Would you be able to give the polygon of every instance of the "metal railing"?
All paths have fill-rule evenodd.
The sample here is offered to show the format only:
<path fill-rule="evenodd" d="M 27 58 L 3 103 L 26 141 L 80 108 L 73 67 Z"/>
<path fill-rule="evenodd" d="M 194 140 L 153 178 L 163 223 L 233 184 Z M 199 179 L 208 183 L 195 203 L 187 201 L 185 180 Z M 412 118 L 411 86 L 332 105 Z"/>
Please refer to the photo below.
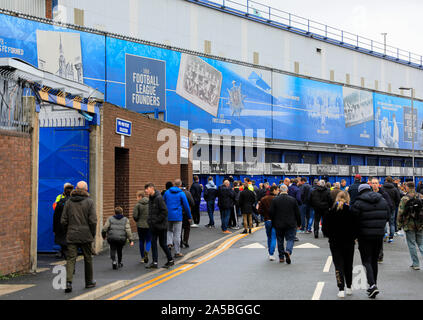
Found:
<path fill-rule="evenodd" d="M 0 129 L 3 130 L 28 133 L 30 129 L 30 109 L 31 105 L 28 99 L 25 96 L 31 92 L 21 81 L 17 81 L 3 74 L 0 69 Z"/>
<path fill-rule="evenodd" d="M 421 68 L 423 67 L 423 56 L 364 37 L 342 30 L 305 18 L 250 0 L 219 0 L 215 1 L 201 0 L 187 0 L 191 2 L 202 4 L 221 10 L 238 15 L 244 15 L 257 21 L 274 25 L 298 33 L 341 45 L 348 48 L 379 56 L 380 57 L 399 62 L 406 63 Z"/>

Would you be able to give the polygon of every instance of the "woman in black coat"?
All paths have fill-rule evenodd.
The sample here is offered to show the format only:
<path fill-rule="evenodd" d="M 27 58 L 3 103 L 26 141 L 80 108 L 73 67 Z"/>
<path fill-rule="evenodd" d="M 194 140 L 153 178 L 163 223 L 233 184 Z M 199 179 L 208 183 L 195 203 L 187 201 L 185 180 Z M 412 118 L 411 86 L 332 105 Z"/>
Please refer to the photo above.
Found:
<path fill-rule="evenodd" d="M 337 284 L 339 289 L 338 297 L 343 298 L 345 297 L 344 289 L 346 284 L 347 287 L 346 294 L 351 296 L 352 292 L 351 286 L 352 282 L 354 249 L 356 236 L 356 222 L 350 208 L 349 204 L 350 198 L 348 193 L 344 191 L 340 191 L 337 195 L 333 205 L 326 216 L 322 227 L 325 234 L 328 236 L 330 248 L 332 255 L 335 268 Z"/>

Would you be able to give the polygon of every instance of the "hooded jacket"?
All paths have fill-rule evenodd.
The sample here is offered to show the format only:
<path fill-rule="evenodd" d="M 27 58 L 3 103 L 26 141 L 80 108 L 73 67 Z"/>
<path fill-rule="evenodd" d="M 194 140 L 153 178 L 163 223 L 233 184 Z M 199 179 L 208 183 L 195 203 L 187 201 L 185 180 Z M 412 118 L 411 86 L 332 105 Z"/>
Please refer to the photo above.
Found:
<path fill-rule="evenodd" d="M 361 181 L 357 180 L 355 180 L 353 184 L 349 186 L 348 191 L 348 192 L 350 196 L 350 204 L 351 206 L 354 204 L 355 200 L 359 193 L 358 190 L 359 185 L 360 187 Z"/>
<path fill-rule="evenodd" d="M 383 186 L 384 191 L 389 195 L 396 209 L 398 207 L 401 200 L 401 196 L 399 191 L 398 190 L 394 185 L 394 184 L 386 182 Z"/>
<path fill-rule="evenodd" d="M 358 238 L 371 238 L 384 237 L 386 223 L 389 219 L 389 212 L 390 212 L 388 204 L 380 193 L 376 193 L 368 189 L 364 189 L 357 197 L 356 200 L 352 206 L 351 209 L 357 220 L 357 232 Z"/>
<path fill-rule="evenodd" d="M 253 212 L 253 208 L 254 204 L 256 201 L 256 197 L 254 192 L 248 189 L 240 192 L 239 201 L 239 205 L 242 214 L 252 214 Z"/>
<path fill-rule="evenodd" d="M 149 198 L 147 197 L 142 197 L 144 198 L 140 199 L 134 207 L 133 212 L 133 218 L 136 223 L 138 228 L 149 228 L 147 220 L 148 220 L 148 210 Z"/>
<path fill-rule="evenodd" d="M 183 208 L 187 214 L 188 219 L 192 219 L 191 212 L 188 201 L 184 192 L 178 187 L 172 187 L 167 191 L 165 193 L 163 198 L 166 204 L 168 211 L 168 221 L 183 221 Z"/>
<path fill-rule="evenodd" d="M 155 194 L 149 197 L 149 204 L 148 209 L 149 207 L 148 219 L 147 221 L 150 228 L 154 231 L 158 231 L 167 230 L 168 226 L 168 219 L 167 221 L 168 214 L 168 210 L 165 202 L 162 197 L 160 192 L 156 190 Z"/>
<path fill-rule="evenodd" d="M 217 196 L 217 188 L 213 181 L 211 179 L 206 185 L 204 191 L 204 200 L 207 201 L 215 201 L 215 200 Z"/>
<path fill-rule="evenodd" d="M 132 234 L 129 219 L 125 217 L 121 214 L 116 214 L 109 218 L 103 228 L 102 234 L 105 239 L 106 237 L 109 242 L 113 241 L 120 242 L 126 242 L 126 240 L 132 241 Z"/>
<path fill-rule="evenodd" d="M 310 198 L 310 203 L 314 210 L 323 210 L 327 211 L 332 205 L 332 199 L 330 193 L 330 191 L 324 186 L 316 186 L 314 190 L 312 192 Z"/>
<path fill-rule="evenodd" d="M 290 187 L 289 185 L 288 192 L 288 194 L 297 200 L 298 205 L 302 205 L 301 197 L 301 193 L 299 187 L 294 183 L 292 183 Z"/>
<path fill-rule="evenodd" d="M 87 191 L 76 189 L 71 193 L 71 197 L 66 203 L 64 207 L 61 219 L 61 223 L 66 233 L 66 242 L 69 244 L 80 244 L 93 242 L 96 233 L 97 219 L 94 203 Z"/>
<path fill-rule="evenodd" d="M 405 213 L 405 206 L 406 204 L 410 199 L 418 196 L 419 198 L 423 200 L 423 195 L 419 194 L 421 193 L 417 193 L 413 190 L 411 190 L 401 199 L 398 212 L 397 220 L 398 228 L 401 229 L 401 227 L 405 231 L 422 231 L 423 229 L 423 224 L 419 221 L 414 220 L 413 218 L 406 214 Z"/>

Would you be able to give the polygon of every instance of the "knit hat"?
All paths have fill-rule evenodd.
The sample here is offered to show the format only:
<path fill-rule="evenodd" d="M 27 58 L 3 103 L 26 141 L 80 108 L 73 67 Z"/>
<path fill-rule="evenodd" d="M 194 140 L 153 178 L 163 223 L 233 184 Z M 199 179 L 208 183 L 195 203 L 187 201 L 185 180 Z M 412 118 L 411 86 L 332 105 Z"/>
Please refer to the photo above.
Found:
<path fill-rule="evenodd" d="M 360 184 L 358 188 L 358 192 L 360 193 L 364 190 L 367 189 L 371 190 L 370 184 L 369 186 L 367 183 L 363 183 L 365 184 Z"/>

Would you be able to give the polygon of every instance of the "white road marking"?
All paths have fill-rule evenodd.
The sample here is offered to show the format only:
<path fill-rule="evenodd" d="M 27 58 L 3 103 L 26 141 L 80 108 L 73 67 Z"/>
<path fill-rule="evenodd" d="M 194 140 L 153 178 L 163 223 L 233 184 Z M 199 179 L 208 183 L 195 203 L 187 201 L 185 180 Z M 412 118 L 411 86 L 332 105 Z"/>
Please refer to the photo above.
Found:
<path fill-rule="evenodd" d="M 255 243 L 251 244 L 241 247 L 243 249 L 261 249 L 265 248 L 264 246 L 259 243 Z"/>
<path fill-rule="evenodd" d="M 329 272 L 331 266 L 332 260 L 332 256 L 329 256 L 324 267 L 323 272 Z"/>
<path fill-rule="evenodd" d="M 303 249 L 314 248 L 312 249 L 317 248 L 321 248 L 313 244 L 309 243 L 305 243 L 294 247 L 294 249 Z"/>
<path fill-rule="evenodd" d="M 320 300 L 320 298 L 323 288 L 325 284 L 325 282 L 318 282 L 312 298 L 312 300 Z"/>

